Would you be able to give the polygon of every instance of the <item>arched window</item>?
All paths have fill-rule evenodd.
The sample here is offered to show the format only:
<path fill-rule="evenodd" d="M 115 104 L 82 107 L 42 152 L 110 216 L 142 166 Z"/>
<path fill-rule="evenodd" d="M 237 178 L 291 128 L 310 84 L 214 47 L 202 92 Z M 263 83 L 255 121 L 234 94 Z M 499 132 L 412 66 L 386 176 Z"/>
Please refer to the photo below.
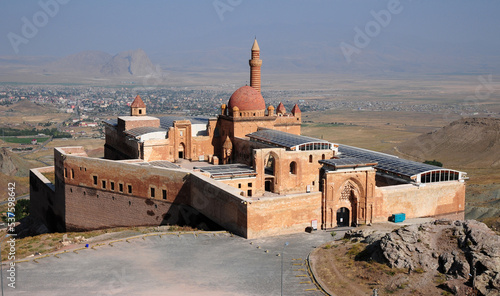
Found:
<path fill-rule="evenodd" d="M 265 169 L 265 173 L 267 174 L 274 175 L 275 163 L 275 158 L 271 155 L 269 155 L 266 161 Z"/>
<path fill-rule="evenodd" d="M 313 156 L 311 155 L 309 155 L 309 163 L 312 163 L 313 161 Z"/>
<path fill-rule="evenodd" d="M 297 165 L 295 161 L 292 161 L 290 164 L 290 173 L 292 174 L 296 174 L 297 172 Z"/>

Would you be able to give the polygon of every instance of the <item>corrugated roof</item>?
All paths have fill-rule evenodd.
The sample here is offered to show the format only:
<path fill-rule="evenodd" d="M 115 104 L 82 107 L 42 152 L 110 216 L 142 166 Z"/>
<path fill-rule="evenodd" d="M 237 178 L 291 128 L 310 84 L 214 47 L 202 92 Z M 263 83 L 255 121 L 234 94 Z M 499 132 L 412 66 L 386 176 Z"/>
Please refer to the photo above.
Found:
<path fill-rule="evenodd" d="M 126 135 L 136 137 L 141 136 L 145 134 L 156 132 L 167 132 L 167 130 L 162 128 L 154 127 L 139 127 L 128 130 L 124 131 L 124 132 Z"/>
<path fill-rule="evenodd" d="M 345 158 L 358 158 L 379 163 L 374 167 L 378 170 L 389 172 L 393 174 L 413 179 L 415 179 L 416 175 L 431 171 L 439 171 L 443 170 L 454 171 L 449 169 L 404 159 L 391 155 L 355 147 L 344 145 L 339 145 L 340 159 Z"/>
<path fill-rule="evenodd" d="M 222 178 L 245 177 L 252 177 L 256 175 L 256 171 L 252 167 L 242 164 L 228 164 L 224 165 L 219 165 L 200 167 L 194 167 L 194 169 L 198 169 L 203 172 L 209 172 L 212 178 Z"/>
<path fill-rule="evenodd" d="M 117 119 L 110 119 L 106 120 L 103 120 L 102 122 L 111 126 L 112 126 L 116 127 L 117 125 Z"/>
<path fill-rule="evenodd" d="M 320 160 L 319 162 L 333 167 L 334 169 L 345 168 L 352 168 L 359 167 L 374 166 L 378 163 L 376 162 L 367 160 L 359 158 L 351 157 L 345 157 L 347 158 L 334 159 L 330 159 Z"/>
<path fill-rule="evenodd" d="M 168 161 L 152 161 L 148 162 L 137 163 L 138 165 L 147 166 L 151 166 L 167 168 L 171 168 L 176 169 L 180 168 L 179 166 L 175 164 Z"/>
<path fill-rule="evenodd" d="M 188 116 L 184 117 L 178 116 L 162 116 L 157 118 L 161 119 L 160 120 L 160 127 L 167 129 L 174 126 L 173 125 L 174 121 L 184 120 L 188 120 L 193 124 L 207 124 L 209 119 L 208 118 L 198 117 L 192 117 Z"/>
<path fill-rule="evenodd" d="M 271 144 L 277 146 L 290 149 L 297 146 L 310 143 L 319 143 L 332 144 L 325 140 L 304 136 L 292 134 L 276 130 L 262 128 L 255 132 L 247 135 L 246 136 L 254 140 L 256 140 Z"/>

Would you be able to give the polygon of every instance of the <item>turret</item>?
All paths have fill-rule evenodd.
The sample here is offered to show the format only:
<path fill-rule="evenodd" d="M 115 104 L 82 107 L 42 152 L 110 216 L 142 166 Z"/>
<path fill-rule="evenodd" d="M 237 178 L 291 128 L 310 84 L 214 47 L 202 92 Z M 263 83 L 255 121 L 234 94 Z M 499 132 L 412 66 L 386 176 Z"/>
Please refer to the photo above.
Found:
<path fill-rule="evenodd" d="M 301 119 L 301 111 L 298 106 L 299 105 L 295 104 L 291 111 L 291 112 L 297 119 L 298 120 L 300 121 Z"/>
<path fill-rule="evenodd" d="M 131 116 L 142 116 L 146 115 L 146 106 L 145 104 L 139 95 L 137 95 L 130 107 L 131 109 Z"/>
<path fill-rule="evenodd" d="M 271 105 L 270 104 L 268 108 L 268 112 L 267 116 L 273 116 L 274 114 L 274 107 Z"/>

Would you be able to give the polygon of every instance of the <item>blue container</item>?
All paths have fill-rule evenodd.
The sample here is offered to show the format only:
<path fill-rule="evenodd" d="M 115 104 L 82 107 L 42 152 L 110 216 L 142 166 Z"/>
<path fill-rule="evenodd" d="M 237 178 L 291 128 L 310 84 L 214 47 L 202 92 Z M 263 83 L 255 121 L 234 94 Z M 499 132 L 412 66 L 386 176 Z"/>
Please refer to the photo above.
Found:
<path fill-rule="evenodd" d="M 395 223 L 403 222 L 405 219 L 405 213 L 400 213 L 396 214 L 393 214 L 392 217 L 392 221 Z"/>

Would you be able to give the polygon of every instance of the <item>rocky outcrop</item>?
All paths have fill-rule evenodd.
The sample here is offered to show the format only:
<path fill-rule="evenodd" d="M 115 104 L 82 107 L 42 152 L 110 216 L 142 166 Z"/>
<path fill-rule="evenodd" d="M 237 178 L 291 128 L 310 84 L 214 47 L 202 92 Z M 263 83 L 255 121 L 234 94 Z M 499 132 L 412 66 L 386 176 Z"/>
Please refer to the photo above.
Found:
<path fill-rule="evenodd" d="M 101 70 L 101 74 L 108 76 L 139 76 L 150 75 L 155 69 L 152 63 L 146 53 L 142 49 L 138 49 L 138 50 L 122 52 L 112 57 L 110 61 L 103 66 Z"/>
<path fill-rule="evenodd" d="M 15 174 L 18 170 L 17 166 L 14 164 L 6 148 L 2 148 L 1 150 L 0 148 L 0 172 L 7 175 L 15 175 Z"/>
<path fill-rule="evenodd" d="M 500 236 L 497 235 L 484 224 L 474 220 L 462 221 L 438 220 L 433 222 L 424 224 L 407 226 L 398 229 L 381 237 L 380 233 L 351 233 L 347 235 L 351 239 L 356 237 L 368 243 L 366 250 L 360 254 L 358 259 L 374 260 L 395 268 L 404 268 L 409 270 L 438 271 L 448 276 L 448 282 L 453 284 L 447 285 L 455 287 L 457 281 L 471 286 L 484 295 L 500 295 Z M 458 288 L 450 288 L 451 292 L 461 290 Z"/>

